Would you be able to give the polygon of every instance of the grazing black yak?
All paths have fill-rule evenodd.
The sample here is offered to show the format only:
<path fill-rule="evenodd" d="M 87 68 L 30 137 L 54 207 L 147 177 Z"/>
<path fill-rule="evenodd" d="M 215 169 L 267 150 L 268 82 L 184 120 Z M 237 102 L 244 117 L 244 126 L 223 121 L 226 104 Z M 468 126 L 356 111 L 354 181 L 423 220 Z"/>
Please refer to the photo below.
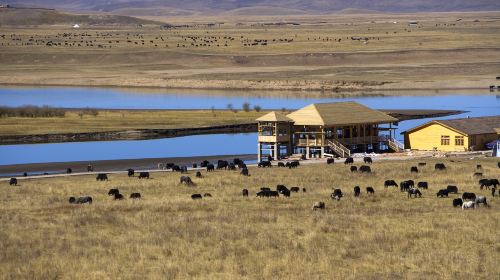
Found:
<path fill-rule="evenodd" d="M 407 191 L 412 188 L 414 187 L 414 181 L 412 180 L 406 180 L 408 181 L 404 181 L 400 182 L 400 191 L 403 192 Z"/>
<path fill-rule="evenodd" d="M 76 198 L 74 197 L 70 197 L 69 199 L 69 203 L 72 204 L 76 203 Z"/>
<path fill-rule="evenodd" d="M 448 185 L 447 188 L 448 193 L 453 193 L 457 194 L 458 192 L 458 187 L 453 185 Z"/>
<path fill-rule="evenodd" d="M 248 197 L 249 191 L 247 189 L 243 189 L 242 192 L 242 196 L 247 197 Z"/>
<path fill-rule="evenodd" d="M 422 196 L 422 194 L 419 189 L 415 188 L 411 188 L 407 190 L 408 194 L 408 198 L 411 198 L 412 194 L 416 199 L 417 195 L 420 197 Z"/>
<path fill-rule="evenodd" d="M 442 163 L 436 163 L 435 166 L 435 170 L 445 170 L 446 168 L 446 166 Z"/>
<path fill-rule="evenodd" d="M 300 164 L 300 162 L 298 161 L 294 161 L 290 162 L 287 162 L 285 166 L 286 167 L 290 168 L 288 169 L 297 168 Z"/>
<path fill-rule="evenodd" d="M 398 187 L 397 183 L 393 180 L 386 180 L 384 183 L 384 187 L 386 188 L 391 186 Z"/>
<path fill-rule="evenodd" d="M 114 200 L 123 200 L 124 198 L 124 196 L 123 195 L 119 193 L 115 193 L 114 196 Z"/>
<path fill-rule="evenodd" d="M 300 190 L 300 188 L 298 187 L 291 187 L 290 190 L 290 192 L 294 192 L 298 193 Z"/>
<path fill-rule="evenodd" d="M 410 170 L 411 173 L 418 173 L 419 171 L 417 167 L 416 166 L 412 166 Z"/>
<path fill-rule="evenodd" d="M 67 174 L 71 174 L 72 173 L 72 169 L 71 168 L 67 168 L 66 171 Z"/>
<path fill-rule="evenodd" d="M 284 167 L 282 168 L 287 167 L 284 165 L 286 164 L 282 162 L 278 162 L 277 165 L 279 167 Z"/>
<path fill-rule="evenodd" d="M 465 192 L 462 194 L 462 198 L 465 202 L 465 200 L 471 200 L 473 201 L 477 198 L 476 197 L 475 193 Z"/>
<path fill-rule="evenodd" d="M 428 189 L 428 183 L 426 182 L 418 182 L 417 185 L 418 188 L 424 189 Z"/>
<path fill-rule="evenodd" d="M 262 161 L 258 163 L 258 167 L 260 168 L 260 167 L 264 168 L 268 167 L 271 168 L 272 166 L 271 161 Z"/>
<path fill-rule="evenodd" d="M 243 168 L 240 172 L 241 175 L 246 176 L 250 176 L 249 173 L 248 169 L 247 168 Z"/>
<path fill-rule="evenodd" d="M 195 177 L 198 178 L 202 178 L 203 177 L 201 172 L 199 171 L 197 171 Z"/>
<path fill-rule="evenodd" d="M 141 194 L 137 192 L 135 193 L 131 193 L 130 198 L 131 199 L 141 199 Z"/>
<path fill-rule="evenodd" d="M 75 203 L 78 204 L 83 204 L 87 203 L 88 204 L 92 204 L 92 197 L 88 196 L 83 196 L 85 197 L 81 197 L 77 198 Z"/>
<path fill-rule="evenodd" d="M 446 189 L 441 189 L 437 192 L 436 196 L 439 197 L 448 197 L 449 191 Z"/>
<path fill-rule="evenodd" d="M 354 159 L 351 157 L 347 157 L 344 162 L 344 164 L 347 164 L 345 165 L 349 164 L 353 164 L 354 163 Z"/>
<path fill-rule="evenodd" d="M 363 160 L 365 164 L 372 164 L 373 162 L 371 157 L 364 157 L 364 159 Z"/>
<path fill-rule="evenodd" d="M 423 166 L 421 167 L 426 166 L 426 163 L 425 162 L 421 162 L 417 164 L 419 165 L 417 166 Z"/>
<path fill-rule="evenodd" d="M 13 185 L 17 186 L 18 181 L 17 178 L 10 178 L 9 183 L 9 185 Z"/>
<path fill-rule="evenodd" d="M 111 189 L 108 191 L 108 196 L 114 196 L 115 194 L 119 194 L 119 189 L 115 188 Z"/>
<path fill-rule="evenodd" d="M 127 173 L 128 177 L 132 177 L 136 174 L 135 173 L 134 169 L 130 168 L 127 170 Z"/>
<path fill-rule="evenodd" d="M 327 160 L 327 164 L 334 164 L 334 159 L 332 158 L 328 158 Z"/>
<path fill-rule="evenodd" d="M 228 162 L 223 160 L 219 160 L 217 164 L 217 170 L 226 169 L 229 167 L 229 163 Z"/>
<path fill-rule="evenodd" d="M 371 169 L 370 166 L 369 166 L 364 165 L 360 167 L 359 170 L 361 173 L 371 173 Z"/>
<path fill-rule="evenodd" d="M 213 164 L 209 164 L 206 166 L 207 172 L 211 172 L 215 170 L 215 168 Z"/>
<path fill-rule="evenodd" d="M 211 197 L 213 196 L 209 193 L 204 193 L 203 197 Z"/>
<path fill-rule="evenodd" d="M 461 207 L 463 204 L 463 202 L 461 198 L 455 198 L 452 203 L 453 207 Z"/>
<path fill-rule="evenodd" d="M 360 188 L 359 186 L 355 186 L 353 190 L 354 196 L 357 197 L 360 195 Z"/>
<path fill-rule="evenodd" d="M 107 174 L 103 173 L 99 173 L 96 177 L 96 181 L 107 181 L 108 179 Z"/>
<path fill-rule="evenodd" d="M 137 178 L 142 179 L 144 178 L 145 179 L 149 179 L 150 177 L 150 176 L 149 172 L 140 172 L 139 175 L 140 176 Z"/>
<path fill-rule="evenodd" d="M 375 192 L 373 187 L 368 187 L 366 188 L 367 194 L 374 194 Z"/>
<path fill-rule="evenodd" d="M 357 167 L 355 166 L 350 166 L 350 171 L 353 172 L 357 172 Z"/>
<path fill-rule="evenodd" d="M 202 199 L 202 195 L 200 194 L 192 194 L 191 197 L 193 200 Z"/>
<path fill-rule="evenodd" d="M 266 189 L 262 190 L 261 188 L 261 191 L 257 192 L 256 196 L 259 197 L 279 197 L 279 192 L 277 191 L 271 191 L 270 189 Z"/>

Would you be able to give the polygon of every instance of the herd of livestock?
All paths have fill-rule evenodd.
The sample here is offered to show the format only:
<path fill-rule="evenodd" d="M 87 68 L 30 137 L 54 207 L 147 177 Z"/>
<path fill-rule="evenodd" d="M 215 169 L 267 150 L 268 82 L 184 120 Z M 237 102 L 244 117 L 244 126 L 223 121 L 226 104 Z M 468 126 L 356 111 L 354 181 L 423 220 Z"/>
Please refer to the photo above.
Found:
<path fill-rule="evenodd" d="M 236 158 L 231 162 L 220 160 L 215 165 L 206 160 L 198 164 L 193 164 L 191 168 L 205 168 L 207 173 L 216 170 L 240 170 L 240 174 L 244 176 L 250 176 L 247 165 L 240 159 Z M 412 198 L 422 197 L 422 189 L 428 190 L 428 182 L 422 181 L 415 183 L 414 179 L 402 181 L 398 184 L 395 180 L 385 180 L 384 184 L 384 188 L 399 187 L 400 191 L 407 193 L 408 198 Z M 469 192 L 463 192 L 462 196 L 454 198 L 452 202 L 453 207 L 462 207 L 462 209 L 472 209 L 481 205 L 488 206 L 487 199 L 485 196 Z M 283 185 L 277 185 L 276 190 L 266 187 L 261 188 L 256 194 L 257 197 L 280 197 L 278 196 L 290 197 L 291 193 L 306 192 L 306 188 L 292 187 L 290 189 Z M 363 161 L 365 165 L 359 167 L 353 166 L 354 160 L 351 156 L 344 160 L 344 165 L 350 165 L 350 172 L 372 173 L 371 169 L 369 165 L 374 161 L 369 157 L 365 157 Z M 485 189 L 490 190 L 493 197 L 496 195 L 497 188 L 500 184 L 498 179 L 483 179 L 477 181 L 481 190 Z M 188 166 L 179 166 L 173 163 L 158 164 L 158 169 L 164 169 L 187 174 Z M 435 195 L 439 198 L 449 197 L 450 194 L 458 194 L 459 188 L 453 185 L 448 185 L 447 187 L 439 190 Z M 69 203 L 74 204 L 92 204 L 92 196 L 75 197 L 69 197 Z M 288 162 L 278 162 L 275 166 L 285 168 L 296 168 L 301 165 L 299 161 L 290 161 Z M 116 187 L 108 191 L 108 195 L 113 197 L 116 200 L 121 200 L 125 198 Z M 337 201 L 344 197 L 342 190 L 334 188 L 329 198 Z M 180 183 L 189 186 L 194 186 L 196 185 L 190 177 L 182 174 L 180 178 Z M 257 166 L 260 168 L 273 168 L 272 159 L 270 156 L 268 160 L 259 162 Z M 410 173 L 418 173 L 420 169 L 427 165 L 424 161 L 415 166 L 410 167 Z M 196 193 L 191 195 L 192 200 L 202 199 L 204 197 L 212 197 L 211 193 L 200 194 Z M 325 209 L 325 202 L 318 201 L 313 204 L 312 209 Z M 105 173 L 99 173 L 96 177 L 96 181 L 107 181 L 109 176 Z M 142 179 L 150 179 L 150 172 L 139 172 L 137 178 Z M 436 163 L 434 167 L 435 171 L 441 171 L 446 170 L 446 166 L 442 163 Z M 354 186 L 353 191 L 354 198 L 360 196 L 362 189 L 358 186 Z M 141 195 L 138 191 L 130 194 L 129 199 L 140 199 Z M 365 192 L 369 195 L 374 195 L 375 191 L 373 187 L 367 186 Z M 136 173 L 132 168 L 127 170 L 128 177 L 135 177 Z M 10 178 L 10 185 L 17 185 L 17 178 Z M 247 198 L 249 194 L 248 189 L 242 189 L 242 195 Z M 473 177 L 483 177 L 482 172 L 474 172 Z M 328 158 L 327 165 L 334 164 L 335 160 L 332 158 Z M 196 171 L 196 178 L 203 178 L 202 172 Z M 482 170 L 482 165 L 476 165 L 476 170 Z M 67 173 L 73 172 L 69 167 Z M 500 161 L 497 166 L 500 168 Z M 92 171 L 92 167 L 87 170 Z M 500 189 L 498 193 L 500 196 Z"/>

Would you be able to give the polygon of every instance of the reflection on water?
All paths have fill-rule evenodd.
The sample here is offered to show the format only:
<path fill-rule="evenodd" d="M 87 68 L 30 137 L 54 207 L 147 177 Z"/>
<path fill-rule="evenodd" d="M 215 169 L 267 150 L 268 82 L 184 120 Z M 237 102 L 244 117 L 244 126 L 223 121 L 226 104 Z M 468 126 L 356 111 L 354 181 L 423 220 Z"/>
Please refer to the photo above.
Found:
<path fill-rule="evenodd" d="M 320 93 L 312 93 L 302 94 L 297 92 L 277 93 L 255 92 L 239 95 L 217 91 L 181 91 L 173 90 L 168 93 L 163 90 L 100 88 L 19 88 L 0 88 L 0 106 L 47 105 L 55 107 L 78 108 L 86 107 L 124 109 L 175 109 L 226 108 L 227 104 L 231 104 L 236 108 L 240 108 L 243 103 L 248 102 L 253 105 L 258 105 L 265 109 L 279 108 L 295 109 L 314 103 L 323 102 L 356 101 L 372 108 L 383 109 L 444 109 L 470 111 L 464 114 L 435 119 L 498 115 L 500 111 L 500 100 L 495 94 L 472 94 L 425 96 L 402 96 L 338 98 L 326 97 Z M 0 146 L 0 164 L 97 160 L 166 157 L 199 156 L 256 153 L 256 133 L 251 134 L 219 135 L 205 135 L 153 140 L 69 143 Z M 396 139 L 403 142 L 403 137 L 399 133 L 429 120 L 412 120 L 399 123 Z"/>
<path fill-rule="evenodd" d="M 241 92 L 202 91 L 159 90 L 108 88 L 68 88 L 60 87 L 28 88 L 17 87 L 13 88 L 0 88 L 0 106 L 11 106 L 34 105 L 42 106 L 47 105 L 54 107 L 75 108 L 86 108 L 84 107 L 119 109 L 209 109 L 213 107 L 217 109 L 225 109 L 229 103 L 239 109 L 246 101 L 253 105 L 258 105 L 265 109 L 296 109 L 313 103 L 347 101 L 356 101 L 371 107 L 381 109 L 447 109 L 468 110 L 471 106 L 485 108 L 498 108 L 498 101 L 494 94 L 469 94 L 429 96 L 425 95 L 413 96 L 380 96 L 335 98 L 325 94 L 310 92 L 305 93 L 295 92 L 267 92 L 263 91 Z M 155 94 L 145 94 L 145 92 L 154 92 Z"/>

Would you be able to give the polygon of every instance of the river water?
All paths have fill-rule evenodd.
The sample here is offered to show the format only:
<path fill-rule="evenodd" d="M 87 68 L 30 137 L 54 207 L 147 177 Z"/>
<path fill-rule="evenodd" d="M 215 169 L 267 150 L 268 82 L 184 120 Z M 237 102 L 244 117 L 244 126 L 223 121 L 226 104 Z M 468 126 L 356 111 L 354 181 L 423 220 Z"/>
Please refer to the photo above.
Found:
<path fill-rule="evenodd" d="M 39 87 L 41 88 L 10 87 L 0 89 L 0 106 L 12 106 L 32 105 L 71 108 L 135 109 L 225 109 L 229 103 L 235 108 L 240 108 L 246 102 L 260 106 L 264 109 L 297 109 L 312 103 L 347 101 L 355 101 L 375 109 L 444 109 L 469 111 L 465 114 L 444 117 L 440 119 L 496 115 L 500 114 L 500 97 L 490 93 L 448 94 L 409 96 L 385 96 L 334 98 L 317 94 L 298 94 L 293 92 L 280 94 L 262 92 L 250 93 L 241 92 L 237 93 L 202 91 L 151 90 L 143 89 Z M 123 141 L 111 141 L 15 145 L 0 145 L 0 165 L 47 162 L 82 161 L 116 159 L 223 155 L 256 153 L 257 133 L 247 134 L 232 134 L 205 135 L 149 140 Z M 398 139 L 402 142 L 403 138 L 399 133 L 407 129 L 421 124 L 430 120 L 422 119 L 399 122 Z"/>

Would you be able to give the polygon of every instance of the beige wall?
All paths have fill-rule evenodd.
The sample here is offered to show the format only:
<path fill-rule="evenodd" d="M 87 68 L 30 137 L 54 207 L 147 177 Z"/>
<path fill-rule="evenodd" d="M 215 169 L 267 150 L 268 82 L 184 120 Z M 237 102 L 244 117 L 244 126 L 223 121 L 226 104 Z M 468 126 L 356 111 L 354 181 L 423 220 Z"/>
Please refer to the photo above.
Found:
<path fill-rule="evenodd" d="M 454 131 L 443 126 L 438 124 L 433 123 L 423 127 L 415 131 L 405 134 L 405 148 L 417 150 L 432 150 L 435 148 L 440 151 L 464 151 L 468 150 L 469 145 L 467 136 Z M 455 136 L 464 136 L 464 146 L 455 146 Z M 450 137 L 449 145 L 441 145 L 441 135 L 446 135 Z"/>

